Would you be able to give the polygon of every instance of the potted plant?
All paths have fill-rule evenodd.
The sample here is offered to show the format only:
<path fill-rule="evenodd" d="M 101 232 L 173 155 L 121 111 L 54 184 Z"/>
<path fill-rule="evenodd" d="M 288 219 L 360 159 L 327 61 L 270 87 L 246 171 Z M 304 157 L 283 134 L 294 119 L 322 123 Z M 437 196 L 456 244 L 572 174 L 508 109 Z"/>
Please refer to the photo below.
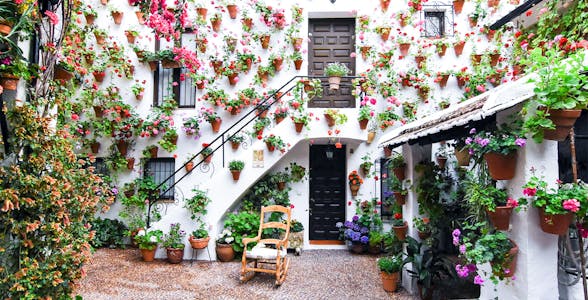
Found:
<path fill-rule="evenodd" d="M 391 176 L 387 178 L 389 188 L 393 191 L 394 196 L 398 205 L 404 205 L 406 202 L 406 196 L 408 193 L 407 189 L 403 186 L 403 182 L 400 180 L 395 176 Z"/>
<path fill-rule="evenodd" d="M 558 189 L 553 188 L 549 188 L 547 183 L 543 179 L 538 177 L 534 174 L 523 187 L 523 195 L 529 199 L 534 207 L 538 208 L 539 218 L 541 228 L 544 232 L 554 234 L 561 235 L 566 234 L 575 214 L 583 216 L 588 208 L 588 188 L 585 183 L 577 184 L 570 183 L 566 184 L 559 183 Z M 527 198 L 521 198 L 517 201 L 522 205 L 527 204 Z"/>
<path fill-rule="evenodd" d="M 182 128 L 183 129 L 185 134 L 189 136 L 195 136 L 195 140 L 199 137 L 200 133 L 199 132 L 199 128 L 201 120 L 197 117 L 190 117 L 183 119 Z"/>
<path fill-rule="evenodd" d="M 280 189 L 280 191 L 285 189 L 287 183 L 291 181 L 291 177 L 289 173 L 285 171 L 283 172 L 276 172 L 276 173 L 272 175 L 272 182 L 273 180 L 276 184 L 279 191 Z"/>
<path fill-rule="evenodd" d="M 230 228 L 225 228 L 219 235 L 216 240 L 216 254 L 218 259 L 223 262 L 228 262 L 234 260 L 235 254 L 232 244 L 234 243 L 235 239 Z"/>
<path fill-rule="evenodd" d="M 193 231 L 189 237 L 189 241 L 193 249 L 203 249 L 207 247 L 209 242 L 210 238 L 208 231 L 204 228 L 204 223 L 200 222 L 199 221 L 199 225 L 197 229 Z"/>
<path fill-rule="evenodd" d="M 530 71 L 537 71 L 537 76 L 530 79 L 535 85 L 534 91 L 535 97 L 527 103 L 525 110 L 526 114 L 523 128 L 529 133 L 536 142 L 541 142 L 544 138 L 561 141 L 567 137 L 576 120 L 580 115 L 581 109 L 585 108 L 588 102 L 588 76 L 583 71 L 588 70 L 588 66 L 584 66 L 585 49 L 577 50 L 564 59 L 563 55 L 564 51 L 558 47 L 558 42 L 551 44 L 545 52 L 543 47 L 538 47 L 532 50 L 528 60 L 523 62 L 532 67 Z"/>
<path fill-rule="evenodd" d="M 358 116 L 358 120 L 360 125 L 360 129 L 364 130 L 366 129 L 369 122 L 374 116 L 374 109 L 370 106 L 366 104 L 362 104 L 359 110 Z"/>
<path fill-rule="evenodd" d="M 140 229 L 134 237 L 134 240 L 141 252 L 144 261 L 149 262 L 153 262 L 157 246 L 161 241 L 163 234 L 161 230 L 147 230 Z"/>
<path fill-rule="evenodd" d="M 243 169 L 245 165 L 244 161 L 240 160 L 233 160 L 229 162 L 229 170 L 230 170 L 234 181 L 238 181 L 240 177 L 240 174 Z"/>
<path fill-rule="evenodd" d="M 352 252 L 358 254 L 364 253 L 367 249 L 367 247 L 369 240 L 369 228 L 371 224 L 370 216 L 366 214 L 362 214 L 361 216 L 357 215 L 353 216 L 351 221 L 346 221 L 343 223 L 338 223 L 337 225 L 340 231 L 340 239 L 347 241 L 349 249 Z"/>
<path fill-rule="evenodd" d="M 286 171 L 290 170 L 290 177 L 293 183 L 294 182 L 299 182 L 303 180 L 305 178 L 306 174 L 306 169 L 303 167 L 294 162 L 290 162 L 289 168 L 286 168 Z"/>
<path fill-rule="evenodd" d="M 445 169 L 445 166 L 448 158 L 450 154 L 447 144 L 444 143 L 440 145 L 440 146 L 436 152 L 436 159 L 440 169 Z"/>
<path fill-rule="evenodd" d="M 277 148 L 281 151 L 283 152 L 286 145 L 285 144 L 281 137 L 270 134 L 270 135 L 265 137 L 263 140 L 266 144 L 267 145 L 268 151 L 272 152 Z"/>
<path fill-rule="evenodd" d="M 330 86 L 330 90 L 338 90 L 341 79 L 342 76 L 346 76 L 351 72 L 348 67 L 344 64 L 340 62 L 335 62 L 327 64 L 324 70 L 324 75 L 329 77 L 328 79 Z"/>
<path fill-rule="evenodd" d="M 369 239 L 368 252 L 372 254 L 378 254 L 381 252 L 381 248 L 383 237 L 383 233 L 379 231 L 374 230 L 369 232 Z"/>
<path fill-rule="evenodd" d="M 403 220 L 403 216 L 401 212 L 396 212 L 393 216 L 392 225 L 392 229 L 393 229 L 396 236 L 400 241 L 405 241 L 408 228 L 408 226 L 407 222 Z M 396 209 L 397 211 L 401 211 L 401 209 Z"/>
<path fill-rule="evenodd" d="M 340 113 L 338 109 L 326 109 L 324 112 L 325 120 L 326 118 L 329 127 L 331 127 L 335 125 L 342 125 L 346 123 L 348 119 L 347 120 L 347 115 L 343 113 Z"/>
<path fill-rule="evenodd" d="M 185 236 L 185 231 L 181 230 L 179 222 L 170 224 L 170 229 L 169 233 L 164 236 L 162 243 L 164 247 L 166 247 L 168 262 L 174 264 L 180 263 L 183 259 L 184 249 L 185 246 L 183 240 Z"/>
<path fill-rule="evenodd" d="M 372 167 L 374 164 L 372 161 L 371 156 L 368 154 L 367 154 L 360 159 L 362 159 L 362 163 L 360 164 L 360 168 L 365 177 L 369 178 L 370 176 L 370 171 Z"/>
<path fill-rule="evenodd" d="M 357 196 L 358 191 L 361 186 L 362 183 L 363 185 L 363 180 L 356 170 L 353 170 L 348 176 L 349 186 L 351 191 L 351 195 L 353 196 Z"/>
<path fill-rule="evenodd" d="M 211 108 L 205 108 L 203 107 L 201 111 L 201 117 L 207 121 L 211 124 L 212 130 L 215 133 L 219 132 L 222 122 L 222 120 L 218 114 Z"/>
<path fill-rule="evenodd" d="M 208 164 L 209 163 L 212 161 L 213 154 L 213 150 L 208 143 L 202 143 L 202 146 L 203 148 L 200 153 L 204 162 Z"/>
<path fill-rule="evenodd" d="M 401 153 L 394 151 L 391 155 L 387 162 L 388 168 L 392 170 L 396 178 L 401 181 L 405 179 L 405 173 L 406 163 L 405 163 L 403 155 Z"/>
<path fill-rule="evenodd" d="M 504 124 L 499 128 L 492 131 L 484 131 L 476 132 L 475 128 L 469 132 L 474 135 L 465 141 L 466 147 L 478 162 L 483 157 L 487 164 L 489 173 L 494 180 L 508 180 L 514 178 L 516 167 L 516 158 L 517 150 L 526 145 L 526 139 L 522 138 L 517 128 Z"/>
<path fill-rule="evenodd" d="M 414 218 L 413 219 L 413 227 L 417 229 L 418 235 L 421 240 L 424 240 L 430 237 L 431 233 L 431 227 L 429 218 L 423 217 L 425 218 L 416 217 Z"/>
<path fill-rule="evenodd" d="M 228 139 L 231 143 L 231 146 L 233 150 L 237 150 L 239 148 L 240 144 L 244 142 L 246 136 L 238 132 L 230 136 Z"/>
<path fill-rule="evenodd" d="M 166 130 L 162 138 L 158 143 L 163 149 L 170 153 L 176 150 L 177 148 L 177 142 L 178 136 L 177 132 L 175 128 L 171 128 L 168 130 Z"/>
<path fill-rule="evenodd" d="M 385 110 L 377 114 L 377 119 L 379 127 L 383 130 L 385 130 L 389 127 L 394 125 L 397 120 L 398 122 L 401 118 L 394 112 L 394 108 L 390 106 L 388 106 Z"/>
<path fill-rule="evenodd" d="M 435 287 L 433 283 L 449 278 L 454 277 L 455 272 L 452 266 L 452 262 L 445 258 L 444 258 L 431 248 L 423 247 L 423 243 L 417 241 L 413 238 L 407 236 L 406 258 L 404 264 L 410 263 L 413 267 L 407 270 L 410 276 L 416 279 L 419 294 L 421 299 L 432 299 L 433 292 Z"/>
<path fill-rule="evenodd" d="M 381 277 L 384 290 L 388 292 L 394 292 L 397 288 L 397 284 L 399 280 L 399 272 L 402 270 L 403 262 L 401 253 L 393 256 L 388 256 L 382 257 L 377 260 L 377 264 L 379 269 L 381 273 Z"/>
<path fill-rule="evenodd" d="M 194 194 L 192 197 L 185 200 L 184 206 L 190 213 L 192 219 L 199 219 L 199 217 L 207 213 L 207 207 L 209 203 L 210 205 L 211 199 L 208 197 L 206 192 L 198 189 L 193 189 Z"/>
<path fill-rule="evenodd" d="M 308 125 L 311 119 L 310 118 L 309 114 L 305 111 L 297 108 L 291 116 L 292 119 L 295 125 L 295 132 L 300 133 L 304 127 L 308 127 Z"/>
<path fill-rule="evenodd" d="M 492 223 L 497 230 L 509 230 L 510 219 L 513 209 L 519 210 L 524 206 L 520 206 L 518 201 L 512 198 L 508 197 L 506 190 L 502 189 L 496 188 L 494 184 L 490 182 L 486 182 L 481 178 L 472 178 L 467 179 L 465 183 L 466 190 L 465 197 L 464 197 L 467 202 L 474 210 L 480 210 L 477 214 L 480 219 L 485 213 L 489 217 Z"/>

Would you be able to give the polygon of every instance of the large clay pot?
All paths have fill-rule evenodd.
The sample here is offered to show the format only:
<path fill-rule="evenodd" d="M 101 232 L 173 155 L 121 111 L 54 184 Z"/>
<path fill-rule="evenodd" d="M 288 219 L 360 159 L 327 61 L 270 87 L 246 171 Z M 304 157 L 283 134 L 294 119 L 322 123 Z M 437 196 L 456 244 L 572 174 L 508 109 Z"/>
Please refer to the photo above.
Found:
<path fill-rule="evenodd" d="M 381 277 L 384 290 L 388 292 L 392 292 L 396 291 L 399 277 L 399 273 L 398 272 L 392 273 L 381 272 Z"/>
<path fill-rule="evenodd" d="M 576 121 L 580 116 L 582 110 L 550 110 L 548 118 L 556 125 L 556 129 L 552 130 L 544 130 L 544 138 L 550 140 L 563 141 L 569 136 L 570 130 L 574 125 Z"/>
<path fill-rule="evenodd" d="M 233 260 L 235 256 L 235 253 L 232 247 L 232 245 L 228 244 L 221 244 L 217 243 L 216 246 L 216 254 L 218 259 L 222 262 L 228 262 Z"/>
<path fill-rule="evenodd" d="M 190 244 L 193 249 L 203 249 L 207 247 L 210 239 L 210 236 L 203 238 L 197 239 L 192 236 L 190 236 L 189 239 Z"/>
<path fill-rule="evenodd" d="M 538 208 L 539 216 L 539 220 L 540 226 L 543 231 L 547 233 L 559 235 L 563 235 L 567 233 L 569 226 L 572 222 L 574 215 L 571 211 L 565 214 L 556 214 L 554 215 L 545 213 L 544 208 Z"/>
<path fill-rule="evenodd" d="M 142 255 L 143 261 L 147 262 L 151 262 L 155 260 L 154 259 L 157 247 L 155 247 L 151 250 L 147 249 L 140 249 Z"/>
<path fill-rule="evenodd" d="M 510 219 L 512 214 L 513 206 L 496 206 L 494 212 L 487 210 L 487 213 L 492 223 L 497 230 L 501 230 L 505 231 L 509 229 Z"/>
<path fill-rule="evenodd" d="M 509 180 L 513 178 L 515 174 L 516 168 L 516 152 L 511 153 L 507 155 L 503 155 L 498 153 L 490 152 L 483 155 L 488 166 L 488 170 L 491 176 L 495 180 Z"/>
<path fill-rule="evenodd" d="M 183 259 L 184 249 L 182 248 L 166 248 L 167 255 L 168 261 L 169 263 L 176 264 L 180 263 Z"/>

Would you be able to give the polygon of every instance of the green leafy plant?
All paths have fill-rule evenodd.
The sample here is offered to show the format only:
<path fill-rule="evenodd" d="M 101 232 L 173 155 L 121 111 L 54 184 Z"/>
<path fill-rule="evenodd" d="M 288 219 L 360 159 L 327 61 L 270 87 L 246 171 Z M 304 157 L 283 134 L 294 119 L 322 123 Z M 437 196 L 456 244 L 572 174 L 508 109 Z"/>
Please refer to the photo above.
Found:
<path fill-rule="evenodd" d="M 229 214 L 224 224 L 224 228 L 230 230 L 232 237 L 234 237 L 234 242 L 232 246 L 236 252 L 243 252 L 244 246 L 242 242 L 243 238 L 247 237 L 251 238 L 256 236 L 258 232 L 259 228 L 259 215 L 255 213 L 245 212 L 240 212 L 236 214 Z"/>
<path fill-rule="evenodd" d="M 534 207 L 545 209 L 545 213 L 550 214 L 565 214 L 569 212 L 575 213 L 581 216 L 585 215 L 588 208 L 588 186 L 583 183 L 576 184 L 572 183 L 564 184 L 558 181 L 558 188 L 549 188 L 547 183 L 543 179 L 538 177 L 534 174 L 523 187 L 523 195 L 529 199 Z M 527 203 L 527 198 L 519 198 L 518 202 L 523 205 Z"/>
<path fill-rule="evenodd" d="M 231 171 L 239 171 L 243 170 L 243 169 L 245 165 L 244 161 L 240 160 L 234 160 L 230 161 L 228 166 Z"/>
<path fill-rule="evenodd" d="M 190 211 L 191 217 L 192 219 L 196 219 L 200 215 L 205 215 L 207 212 L 207 207 L 209 203 L 210 205 L 211 200 L 208 196 L 206 192 L 198 189 L 193 189 L 194 195 L 190 198 L 186 199 L 185 202 L 184 207 Z"/>
<path fill-rule="evenodd" d="M 383 233 L 378 231 L 370 231 L 369 234 L 369 245 L 372 247 L 380 247 L 381 244 L 383 239 Z"/>
<path fill-rule="evenodd" d="M 304 228 L 303 224 L 300 221 L 293 219 L 291 220 L 290 231 L 293 232 L 301 232 L 305 229 Z"/>
<path fill-rule="evenodd" d="M 161 230 L 150 230 L 144 231 L 146 230 L 140 229 L 134 238 L 135 243 L 137 244 L 140 249 L 152 250 L 156 248 L 158 244 L 162 241 L 163 233 Z"/>
<path fill-rule="evenodd" d="M 377 260 L 377 264 L 380 271 L 386 273 L 390 274 L 398 272 L 402 269 L 403 263 L 402 255 L 400 254 L 396 254 L 398 255 L 388 256 L 382 257 Z"/>
<path fill-rule="evenodd" d="M 395 121 L 397 121 L 401 119 L 394 111 L 394 109 L 390 106 L 383 111 L 377 114 L 377 118 L 379 127 L 383 130 L 387 129 L 389 127 L 394 125 Z"/>
<path fill-rule="evenodd" d="M 299 182 L 303 180 L 305 178 L 306 174 L 306 169 L 295 162 L 290 162 L 289 168 L 286 168 L 286 171 L 290 170 L 290 176 L 293 182 Z"/>
<path fill-rule="evenodd" d="M 324 75 L 327 76 L 336 76 L 340 77 L 348 75 L 351 72 L 348 67 L 344 64 L 340 62 L 333 62 L 335 63 L 331 63 L 327 64 L 324 70 Z"/>
<path fill-rule="evenodd" d="M 403 155 L 399 152 L 394 151 L 389 159 L 387 163 L 389 168 L 398 168 L 405 167 L 406 165 Z"/>
<path fill-rule="evenodd" d="M 266 143 L 275 147 L 279 150 L 281 150 L 285 148 L 285 143 L 281 138 L 281 137 L 270 134 L 270 135 L 265 137 L 263 141 Z"/>
<path fill-rule="evenodd" d="M 185 247 L 183 239 L 184 238 L 186 234 L 184 230 L 181 230 L 180 225 L 179 223 L 174 223 L 170 224 L 170 230 L 168 234 L 164 235 L 163 239 L 162 240 L 162 244 L 165 248 L 182 249 Z"/>
<path fill-rule="evenodd" d="M 337 109 L 326 109 L 324 112 L 324 114 L 329 116 L 334 120 L 336 125 L 342 125 L 346 123 L 348 119 L 346 114 L 342 113 Z"/>
<path fill-rule="evenodd" d="M 126 225 L 119 220 L 107 219 L 96 218 L 91 222 L 92 228 L 95 232 L 94 238 L 91 242 L 91 245 L 96 248 L 106 247 L 113 248 L 125 248 L 124 240 L 125 236 L 124 233 L 127 229 Z"/>

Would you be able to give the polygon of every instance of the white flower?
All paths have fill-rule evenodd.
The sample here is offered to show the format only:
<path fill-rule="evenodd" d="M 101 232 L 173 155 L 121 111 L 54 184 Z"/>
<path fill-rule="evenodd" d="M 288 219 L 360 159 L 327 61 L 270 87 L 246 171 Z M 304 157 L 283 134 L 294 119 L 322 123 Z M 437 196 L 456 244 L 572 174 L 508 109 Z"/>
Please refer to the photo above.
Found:
<path fill-rule="evenodd" d="M 227 237 L 225 240 L 226 243 L 232 243 L 234 240 L 234 238 L 232 237 Z"/>
<path fill-rule="evenodd" d="M 151 236 L 150 238 L 150 242 L 155 243 L 157 242 L 157 237 L 155 236 Z"/>
<path fill-rule="evenodd" d="M 137 236 L 144 236 L 145 234 L 145 230 L 142 229 L 138 231 Z"/>

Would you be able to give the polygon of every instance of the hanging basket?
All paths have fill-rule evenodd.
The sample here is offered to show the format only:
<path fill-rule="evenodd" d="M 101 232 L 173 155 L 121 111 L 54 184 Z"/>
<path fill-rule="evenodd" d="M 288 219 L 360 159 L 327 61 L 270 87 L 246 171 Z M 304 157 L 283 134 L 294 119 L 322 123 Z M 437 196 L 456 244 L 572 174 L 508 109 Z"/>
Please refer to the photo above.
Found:
<path fill-rule="evenodd" d="M 539 215 L 539 219 L 540 227 L 543 231 L 547 233 L 559 235 L 563 235 L 567 233 L 569 226 L 572 222 L 574 215 L 571 211 L 565 214 L 546 214 L 544 208 L 538 208 Z"/>
<path fill-rule="evenodd" d="M 556 128 L 553 130 L 544 130 L 544 138 L 550 140 L 563 141 L 569 136 L 570 130 L 574 125 L 576 121 L 580 116 L 582 110 L 550 110 L 548 118 L 555 124 Z"/>
<path fill-rule="evenodd" d="M 406 167 L 404 166 L 395 168 L 392 169 L 395 176 L 401 181 L 403 181 L 405 178 L 405 171 Z"/>
<path fill-rule="evenodd" d="M 497 230 L 505 231 L 509 229 L 511 214 L 512 216 L 513 206 L 496 206 L 494 212 L 487 210 L 486 211 L 492 223 Z"/>
<path fill-rule="evenodd" d="M 491 176 L 495 180 L 509 180 L 513 178 L 515 174 L 516 168 L 516 152 L 513 152 L 507 155 L 503 155 L 498 153 L 490 152 L 483 155 L 488 166 L 488 170 Z"/>

